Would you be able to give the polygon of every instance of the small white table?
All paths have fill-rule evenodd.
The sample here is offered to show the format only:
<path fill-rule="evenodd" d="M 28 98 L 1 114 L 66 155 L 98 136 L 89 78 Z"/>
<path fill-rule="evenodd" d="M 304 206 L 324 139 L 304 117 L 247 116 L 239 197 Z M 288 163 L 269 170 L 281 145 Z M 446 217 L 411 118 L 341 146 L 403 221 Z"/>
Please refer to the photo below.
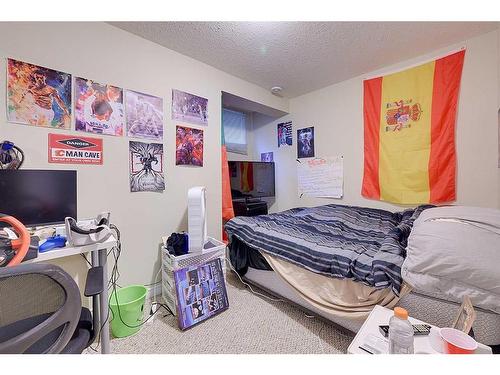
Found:
<path fill-rule="evenodd" d="M 99 296 L 99 311 L 93 311 L 93 314 L 97 314 L 101 329 L 100 337 L 101 341 L 101 353 L 106 354 L 110 353 L 110 341 L 108 311 L 109 307 L 108 285 L 107 256 L 108 251 L 117 245 L 117 240 L 112 236 L 105 242 L 83 246 L 75 247 L 67 247 L 54 249 L 43 253 L 38 253 L 38 257 L 24 262 L 25 263 L 49 262 L 52 260 L 80 254 L 91 253 L 91 262 L 92 266 L 103 266 L 103 291 Z"/>
<path fill-rule="evenodd" d="M 376 305 L 360 329 L 348 348 L 348 354 L 369 354 L 359 347 L 364 343 L 367 336 L 371 334 L 375 335 L 380 338 L 387 340 L 382 335 L 379 330 L 379 325 L 389 325 L 389 320 L 393 315 L 393 311 L 382 306 Z M 414 336 L 414 354 L 439 354 L 439 352 L 435 351 L 431 346 L 428 336 Z M 492 349 L 488 346 L 478 343 L 478 349 L 476 350 L 476 354 L 492 354 Z M 409 317 L 410 322 L 413 324 L 429 324 L 414 318 Z"/>

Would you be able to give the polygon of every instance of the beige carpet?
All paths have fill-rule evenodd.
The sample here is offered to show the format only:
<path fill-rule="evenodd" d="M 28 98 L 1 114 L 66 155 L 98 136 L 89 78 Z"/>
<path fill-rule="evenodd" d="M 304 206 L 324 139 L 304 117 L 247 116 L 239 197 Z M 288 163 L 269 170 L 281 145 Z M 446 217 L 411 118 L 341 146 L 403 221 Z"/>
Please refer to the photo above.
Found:
<path fill-rule="evenodd" d="M 253 294 L 233 275 L 228 275 L 227 285 L 230 308 L 224 312 L 184 332 L 178 330 L 176 317 L 164 316 L 164 308 L 159 311 L 152 322 L 146 323 L 136 335 L 127 338 L 111 339 L 111 349 L 113 353 L 130 353 L 134 354 L 157 353 L 185 354 L 189 353 L 260 354 L 258 353 L 282 354 L 302 353 L 306 354 L 345 353 L 352 338 L 328 323 L 318 318 L 308 318 L 302 311 L 286 302 L 274 302 Z"/>

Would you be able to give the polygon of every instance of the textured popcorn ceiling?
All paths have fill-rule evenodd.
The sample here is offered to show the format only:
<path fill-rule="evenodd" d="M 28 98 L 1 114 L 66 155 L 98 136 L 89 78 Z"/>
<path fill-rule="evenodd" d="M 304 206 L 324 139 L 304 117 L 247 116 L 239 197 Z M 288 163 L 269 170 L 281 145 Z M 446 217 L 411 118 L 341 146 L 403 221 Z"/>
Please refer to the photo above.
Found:
<path fill-rule="evenodd" d="M 498 28 L 498 22 L 460 22 L 290 22 L 112 22 L 113 25 L 217 68 L 267 89 L 273 86 L 283 86 L 283 96 L 294 97 L 403 60 L 408 59 Z"/>

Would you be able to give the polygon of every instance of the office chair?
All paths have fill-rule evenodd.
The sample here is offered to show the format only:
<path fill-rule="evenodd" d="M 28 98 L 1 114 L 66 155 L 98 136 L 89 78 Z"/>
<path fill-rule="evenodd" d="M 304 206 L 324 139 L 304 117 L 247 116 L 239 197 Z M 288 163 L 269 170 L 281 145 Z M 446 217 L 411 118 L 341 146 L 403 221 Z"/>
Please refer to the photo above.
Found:
<path fill-rule="evenodd" d="M 92 315 L 88 309 L 81 306 L 81 298 L 79 288 L 73 279 L 58 266 L 47 264 L 39 263 L 35 264 L 23 264 L 12 267 L 0 268 L 0 353 L 18 354 L 23 353 L 37 354 L 44 353 L 64 353 L 73 354 L 82 353 L 94 340 L 99 323 Z M 102 272 L 102 267 L 93 267 L 88 271 L 84 295 L 93 299 L 93 311 L 97 311 L 97 297 L 103 291 Z"/>

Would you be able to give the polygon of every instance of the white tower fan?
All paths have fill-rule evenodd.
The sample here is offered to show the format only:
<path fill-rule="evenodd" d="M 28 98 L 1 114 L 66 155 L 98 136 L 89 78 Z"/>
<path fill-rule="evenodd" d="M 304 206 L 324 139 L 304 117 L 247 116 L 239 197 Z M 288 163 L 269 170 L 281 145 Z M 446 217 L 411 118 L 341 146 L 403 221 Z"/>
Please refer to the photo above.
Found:
<path fill-rule="evenodd" d="M 200 253 L 202 252 L 207 241 L 206 197 L 206 188 L 201 186 L 189 188 L 188 195 L 188 233 L 189 253 Z"/>

